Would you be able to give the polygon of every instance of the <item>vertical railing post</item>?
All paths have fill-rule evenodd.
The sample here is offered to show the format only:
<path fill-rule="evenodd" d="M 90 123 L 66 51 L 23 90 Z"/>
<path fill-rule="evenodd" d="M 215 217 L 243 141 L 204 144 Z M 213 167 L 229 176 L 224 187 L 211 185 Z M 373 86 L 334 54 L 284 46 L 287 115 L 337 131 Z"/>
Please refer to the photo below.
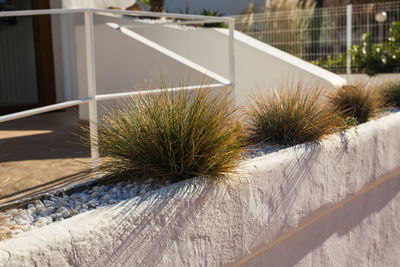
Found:
<path fill-rule="evenodd" d="M 93 17 L 93 13 L 90 9 L 84 13 L 85 30 L 86 48 L 86 59 L 87 75 L 88 97 L 91 97 L 91 101 L 89 103 L 89 122 L 90 132 L 91 152 L 91 156 L 93 163 L 93 167 L 97 167 L 99 164 L 99 152 L 97 146 L 96 146 L 98 138 L 97 125 L 97 112 L 96 89 L 95 63 L 94 42 L 94 34 Z"/>
<path fill-rule="evenodd" d="M 235 19 L 233 18 L 229 18 L 228 24 L 229 32 L 229 47 L 228 51 L 229 55 L 229 78 L 231 82 L 232 90 L 231 95 L 232 93 L 233 101 L 237 102 L 236 96 L 236 92 L 235 84 L 236 86 L 235 75 L 235 63 L 234 44 L 234 37 Z"/>
<path fill-rule="evenodd" d="M 346 61 L 346 72 L 347 74 L 351 74 L 351 56 L 352 36 L 352 5 L 347 5 L 346 10 L 346 47 L 347 51 L 346 56 L 347 54 Z"/>

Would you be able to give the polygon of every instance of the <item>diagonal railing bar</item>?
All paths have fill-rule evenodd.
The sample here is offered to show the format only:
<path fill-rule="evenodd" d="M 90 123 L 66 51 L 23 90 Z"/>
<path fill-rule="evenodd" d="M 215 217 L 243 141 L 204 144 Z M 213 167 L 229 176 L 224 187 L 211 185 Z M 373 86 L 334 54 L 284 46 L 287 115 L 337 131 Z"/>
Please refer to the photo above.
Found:
<path fill-rule="evenodd" d="M 203 67 L 172 51 L 146 38 L 139 34 L 128 29 L 124 27 L 120 27 L 117 23 L 107 23 L 105 24 L 114 29 L 118 30 L 137 41 L 142 43 L 167 56 L 172 58 L 177 61 L 193 69 L 203 73 L 221 83 L 229 84 L 230 81 L 219 75 Z"/>

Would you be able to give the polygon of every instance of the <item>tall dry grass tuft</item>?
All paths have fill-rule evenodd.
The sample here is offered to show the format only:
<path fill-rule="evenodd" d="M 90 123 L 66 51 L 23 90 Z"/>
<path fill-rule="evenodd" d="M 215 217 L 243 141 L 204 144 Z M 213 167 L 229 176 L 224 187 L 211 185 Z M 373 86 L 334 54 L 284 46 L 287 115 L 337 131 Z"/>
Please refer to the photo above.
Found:
<path fill-rule="evenodd" d="M 253 102 L 248 113 L 248 117 L 250 137 L 254 142 L 264 142 L 285 145 L 293 145 L 305 142 L 316 141 L 328 134 L 333 132 L 340 124 L 341 119 L 333 112 L 327 109 L 322 103 L 322 95 L 323 91 L 319 88 L 315 89 L 308 88 L 299 81 L 296 85 L 292 84 L 281 87 L 278 92 L 274 91 L 267 95 L 260 95 L 253 97 Z"/>
<path fill-rule="evenodd" d="M 197 91 L 188 92 L 182 90 L 168 93 L 141 95 L 122 103 L 119 108 L 110 108 L 98 126 L 99 139 L 95 145 L 106 159 L 101 163 L 100 170 L 108 173 L 107 177 L 111 178 L 137 180 L 153 178 L 161 182 L 165 180 L 176 182 L 187 178 L 200 177 L 219 179 L 236 168 L 244 150 L 244 140 L 241 125 L 235 121 L 237 112 L 223 94 L 209 94 L 207 87 Z"/>
<path fill-rule="evenodd" d="M 395 107 L 400 107 L 400 82 L 396 82 L 392 81 L 384 84 L 379 88 L 379 91 L 383 99 L 382 98 L 384 106 Z"/>
<path fill-rule="evenodd" d="M 350 117 L 357 119 L 358 123 L 362 123 L 366 122 L 371 118 L 377 114 L 381 105 L 381 101 L 375 90 L 368 89 L 363 83 L 358 83 L 354 85 L 347 85 L 340 88 L 335 92 L 329 96 L 330 103 L 332 108 L 339 110 L 340 113 L 343 119 Z"/>

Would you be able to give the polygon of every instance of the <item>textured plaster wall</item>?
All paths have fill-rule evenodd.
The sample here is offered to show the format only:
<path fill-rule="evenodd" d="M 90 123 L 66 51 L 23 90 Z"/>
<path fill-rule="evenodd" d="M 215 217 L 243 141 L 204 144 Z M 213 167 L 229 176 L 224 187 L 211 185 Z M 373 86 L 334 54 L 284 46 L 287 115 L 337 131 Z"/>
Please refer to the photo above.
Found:
<path fill-rule="evenodd" d="M 315 145 L 300 145 L 245 162 L 229 184 L 213 184 L 194 179 L 172 185 L 110 207 L 100 208 L 36 230 L 24 233 L 14 238 L 0 243 L 0 266 L 36 265 L 41 266 L 214 266 L 241 264 L 245 266 L 398 266 L 400 262 L 400 227 L 397 223 L 400 219 L 399 203 L 400 177 L 400 112 L 358 126 L 358 135 L 352 130 L 340 135 L 333 135 Z"/>
<path fill-rule="evenodd" d="M 305 228 L 272 247 L 265 248 L 254 255 L 245 258 L 243 262 L 244 266 L 291 266 L 295 265 L 302 266 L 399 266 L 400 262 L 399 254 L 400 250 L 400 227 L 398 223 L 400 216 L 399 204 L 400 200 L 400 171 L 396 171 L 390 179 L 366 192 L 357 198 L 334 210 Z"/>

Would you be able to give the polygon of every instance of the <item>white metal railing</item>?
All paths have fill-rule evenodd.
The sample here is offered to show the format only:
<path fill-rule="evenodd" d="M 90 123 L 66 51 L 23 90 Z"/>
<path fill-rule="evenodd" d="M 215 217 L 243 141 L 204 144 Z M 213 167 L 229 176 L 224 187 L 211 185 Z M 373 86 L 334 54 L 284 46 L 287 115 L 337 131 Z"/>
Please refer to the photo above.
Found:
<path fill-rule="evenodd" d="M 229 87 L 234 88 L 232 92 L 234 97 L 235 72 L 234 61 L 234 26 L 235 28 L 234 18 L 220 17 L 211 17 L 196 15 L 144 12 L 102 9 L 88 8 L 83 9 L 53 9 L 35 10 L 13 11 L 4 11 L 0 12 L 0 17 L 32 16 L 37 15 L 71 14 L 84 13 L 85 38 L 88 97 L 82 98 L 28 110 L 11 114 L 0 116 L 0 123 L 18 119 L 52 111 L 89 103 L 89 121 L 91 144 L 91 156 L 93 163 L 93 168 L 99 165 L 99 152 L 96 146 L 92 145 L 97 142 L 97 101 L 109 100 L 143 94 L 148 94 L 159 93 L 164 91 L 189 90 L 201 89 L 202 85 L 175 88 L 148 90 L 146 91 L 137 91 L 98 95 L 96 89 L 96 75 L 94 45 L 94 31 L 93 14 L 115 14 L 155 18 L 167 17 L 176 20 L 185 20 L 174 22 L 167 21 L 159 25 L 170 24 L 178 24 L 182 25 L 187 24 L 194 25 L 192 24 L 223 22 L 228 24 L 229 32 L 229 47 L 228 51 L 229 57 L 229 80 L 221 79 L 224 83 L 212 84 L 207 87 L 214 88 L 218 88 Z M 176 53 L 172 55 L 179 57 Z"/>

